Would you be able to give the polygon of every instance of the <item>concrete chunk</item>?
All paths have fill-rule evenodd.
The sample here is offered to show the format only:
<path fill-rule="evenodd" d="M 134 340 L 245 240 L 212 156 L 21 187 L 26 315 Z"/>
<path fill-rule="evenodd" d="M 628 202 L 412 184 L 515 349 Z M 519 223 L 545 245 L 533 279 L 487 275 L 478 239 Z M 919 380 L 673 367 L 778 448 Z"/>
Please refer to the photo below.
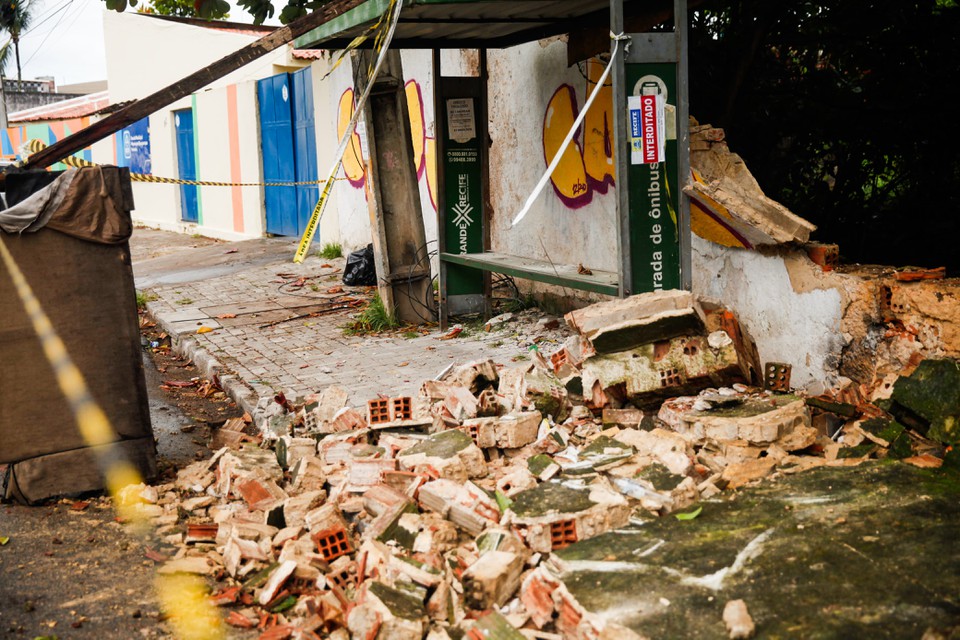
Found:
<path fill-rule="evenodd" d="M 568 325 L 588 339 L 597 353 L 611 353 L 634 348 L 638 346 L 679 336 L 700 333 L 704 327 L 704 315 L 690 291 L 669 290 L 640 294 L 621 300 L 605 301 L 568 313 L 565 317 Z"/>
<path fill-rule="evenodd" d="M 461 581 L 464 589 L 465 604 L 468 608 L 476 610 L 486 610 L 494 605 L 502 606 L 511 598 L 518 588 L 524 563 L 523 557 L 517 554 L 504 551 L 493 550 L 484 554 L 463 573 Z"/>

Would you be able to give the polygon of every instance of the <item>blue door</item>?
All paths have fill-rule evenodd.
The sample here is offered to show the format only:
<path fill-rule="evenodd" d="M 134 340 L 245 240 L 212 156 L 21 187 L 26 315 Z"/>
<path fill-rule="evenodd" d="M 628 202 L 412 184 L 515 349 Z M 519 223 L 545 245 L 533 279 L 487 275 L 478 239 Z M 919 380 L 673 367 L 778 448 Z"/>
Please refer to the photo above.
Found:
<path fill-rule="evenodd" d="M 317 180 L 317 159 L 311 74 L 309 67 L 291 74 L 280 74 L 258 82 L 263 170 L 265 182 L 304 182 Z M 304 185 L 295 187 L 265 187 L 266 232 L 277 235 L 296 236 L 302 234 L 319 197 L 318 185 Z"/>
<path fill-rule="evenodd" d="M 196 160 L 194 140 L 194 120 L 192 108 L 174 111 L 175 129 L 179 178 L 185 180 L 197 180 Z M 196 185 L 180 185 L 181 213 L 182 220 L 188 222 L 199 222 L 198 188 Z"/>
<path fill-rule="evenodd" d="M 258 81 L 258 93 L 264 182 L 292 182 L 296 179 L 290 85 L 288 75 L 284 73 Z M 266 186 L 265 192 L 266 227 L 267 233 L 289 236 L 298 234 L 296 188 L 291 186 L 287 187 Z"/>
<path fill-rule="evenodd" d="M 317 177 L 317 162 L 316 141 L 314 125 L 314 107 L 310 66 L 291 74 L 293 87 L 292 96 L 296 181 L 301 182 L 315 181 Z M 298 236 L 304 232 L 310 216 L 319 198 L 319 190 L 317 185 L 300 185 L 296 187 Z"/>

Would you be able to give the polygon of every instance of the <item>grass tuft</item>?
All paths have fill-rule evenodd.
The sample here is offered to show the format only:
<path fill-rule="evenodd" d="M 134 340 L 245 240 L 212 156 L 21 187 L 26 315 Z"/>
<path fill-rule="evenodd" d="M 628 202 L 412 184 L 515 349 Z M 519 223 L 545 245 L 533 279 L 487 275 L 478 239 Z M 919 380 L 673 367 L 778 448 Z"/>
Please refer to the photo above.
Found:
<path fill-rule="evenodd" d="M 375 293 L 373 297 L 362 310 L 354 322 L 345 326 L 345 332 L 349 335 L 356 335 L 368 333 L 378 333 L 386 330 L 398 328 L 400 324 L 395 314 L 388 313 L 383 302 L 378 293 Z"/>
<path fill-rule="evenodd" d="M 136 305 L 139 310 L 145 310 L 147 302 L 153 301 L 158 299 L 156 295 L 152 293 L 138 290 L 136 292 Z"/>
<path fill-rule="evenodd" d="M 337 243 L 325 243 L 321 249 L 316 253 L 320 258 L 327 259 L 333 259 L 343 257 L 343 252 L 341 244 Z"/>

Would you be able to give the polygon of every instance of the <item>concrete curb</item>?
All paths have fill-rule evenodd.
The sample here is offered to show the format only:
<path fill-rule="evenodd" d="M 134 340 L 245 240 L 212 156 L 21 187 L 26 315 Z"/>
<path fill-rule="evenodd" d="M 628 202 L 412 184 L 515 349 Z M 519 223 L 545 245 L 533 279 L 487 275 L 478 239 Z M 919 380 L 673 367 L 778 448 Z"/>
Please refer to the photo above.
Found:
<path fill-rule="evenodd" d="M 163 317 L 163 313 L 156 311 L 151 303 L 147 302 L 146 311 L 160 329 L 170 336 L 172 347 L 175 353 L 186 358 L 196 366 L 201 376 L 208 380 L 217 380 L 224 392 L 252 417 L 257 428 L 262 428 L 263 411 L 258 409 L 259 398 L 255 390 L 238 376 L 226 372 L 227 368 L 206 349 L 188 332 L 179 332 Z"/>

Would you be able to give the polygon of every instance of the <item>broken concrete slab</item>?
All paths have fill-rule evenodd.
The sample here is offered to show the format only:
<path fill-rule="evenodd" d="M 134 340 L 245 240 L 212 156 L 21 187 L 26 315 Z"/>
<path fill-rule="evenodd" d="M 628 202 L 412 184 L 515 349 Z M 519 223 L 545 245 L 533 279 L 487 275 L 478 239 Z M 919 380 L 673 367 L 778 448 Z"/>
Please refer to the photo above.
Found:
<path fill-rule="evenodd" d="M 649 343 L 667 340 L 678 336 L 700 334 L 704 327 L 704 315 L 690 291 L 669 290 L 639 294 L 624 299 L 600 302 L 568 313 L 565 318 L 568 325 L 589 340 L 595 353 L 609 353 L 631 349 Z"/>
<path fill-rule="evenodd" d="M 574 542 L 596 536 L 603 532 L 626 524 L 630 515 L 630 509 L 625 498 L 620 494 L 601 486 L 584 487 L 575 489 L 558 482 L 547 482 L 515 495 L 504 517 L 503 523 L 513 526 L 528 547 L 534 551 L 544 553 L 564 547 Z"/>
<path fill-rule="evenodd" d="M 708 125 L 691 127 L 691 163 L 694 179 L 683 191 L 692 198 L 692 205 L 703 219 L 695 225 L 699 235 L 713 241 L 721 240 L 725 235 L 709 232 L 709 225 L 720 225 L 739 238 L 739 243 L 726 245 L 752 248 L 759 245 L 792 242 L 806 242 L 817 227 L 766 196 L 741 158 L 730 151 L 723 139 L 723 132 Z"/>
<path fill-rule="evenodd" d="M 469 478 L 482 477 L 488 472 L 482 452 L 468 435 L 458 430 L 448 430 L 433 434 L 418 444 L 401 451 L 398 455 L 399 463 L 404 470 L 415 471 L 422 468 L 431 470 L 442 478 L 463 482 Z"/>
<path fill-rule="evenodd" d="M 711 347 L 706 337 L 687 336 L 612 354 L 600 354 L 586 359 L 582 366 L 583 389 L 592 389 L 595 384 L 608 396 L 621 397 L 639 407 L 649 406 L 666 397 L 694 393 L 704 388 L 729 385 L 742 379 L 738 355 L 732 341 L 717 348 Z"/>
<path fill-rule="evenodd" d="M 562 584 L 587 618 L 615 621 L 647 637 L 725 638 L 729 635 L 721 621 L 725 602 L 735 595 L 747 603 L 760 636 L 868 635 L 880 627 L 886 637 L 912 636 L 919 629 L 955 623 L 948 604 L 931 598 L 930 593 L 952 593 L 955 555 L 946 550 L 949 567 L 940 566 L 941 558 L 909 552 L 915 542 L 903 536 L 875 534 L 892 520 L 910 521 L 913 509 L 936 514 L 923 539 L 949 550 L 954 538 L 949 532 L 959 513 L 947 504 L 956 498 L 955 479 L 900 465 L 871 464 L 849 469 L 822 468 L 743 490 L 745 500 L 705 502 L 703 512 L 694 520 L 659 519 L 592 538 L 553 552 L 551 559 L 525 578 L 520 595 L 533 620 L 544 627 L 558 615 L 552 595 Z M 902 562 L 910 563 L 910 576 L 923 575 L 922 589 L 912 576 L 890 582 L 891 572 L 903 578 Z M 809 617 L 810 608 L 826 611 L 844 601 L 842 612 Z M 795 585 L 815 580 L 820 587 L 798 594 Z M 920 482 L 920 492 L 906 489 Z M 919 607 L 907 612 L 905 603 Z M 936 504 L 921 507 L 932 498 Z"/>
<path fill-rule="evenodd" d="M 347 621 L 350 631 L 358 637 L 371 638 L 388 638 L 402 640 L 419 640 L 423 639 L 426 614 L 422 600 L 407 592 L 389 586 L 381 582 L 371 580 L 364 583 L 357 596 L 357 605 L 350 611 Z"/>
<path fill-rule="evenodd" d="M 768 445 L 788 436 L 796 430 L 806 430 L 812 433 L 809 410 L 803 398 L 789 395 L 736 396 L 737 401 L 717 406 L 709 406 L 701 410 L 694 409 L 696 401 L 691 405 L 688 398 L 679 398 L 667 401 L 661 409 L 661 420 L 668 421 L 675 430 L 693 442 L 711 441 L 716 442 L 742 441 L 758 445 Z M 798 439 L 800 443 L 787 450 L 795 450 L 806 446 Z M 690 410 L 682 410 L 686 406 L 691 406 Z"/>
<path fill-rule="evenodd" d="M 503 449 L 515 449 L 523 447 L 535 441 L 537 437 L 542 415 L 539 411 L 529 411 L 525 412 L 513 413 L 498 417 L 483 417 L 463 420 L 460 429 L 469 435 L 480 448 L 486 448 L 497 447 Z"/>

